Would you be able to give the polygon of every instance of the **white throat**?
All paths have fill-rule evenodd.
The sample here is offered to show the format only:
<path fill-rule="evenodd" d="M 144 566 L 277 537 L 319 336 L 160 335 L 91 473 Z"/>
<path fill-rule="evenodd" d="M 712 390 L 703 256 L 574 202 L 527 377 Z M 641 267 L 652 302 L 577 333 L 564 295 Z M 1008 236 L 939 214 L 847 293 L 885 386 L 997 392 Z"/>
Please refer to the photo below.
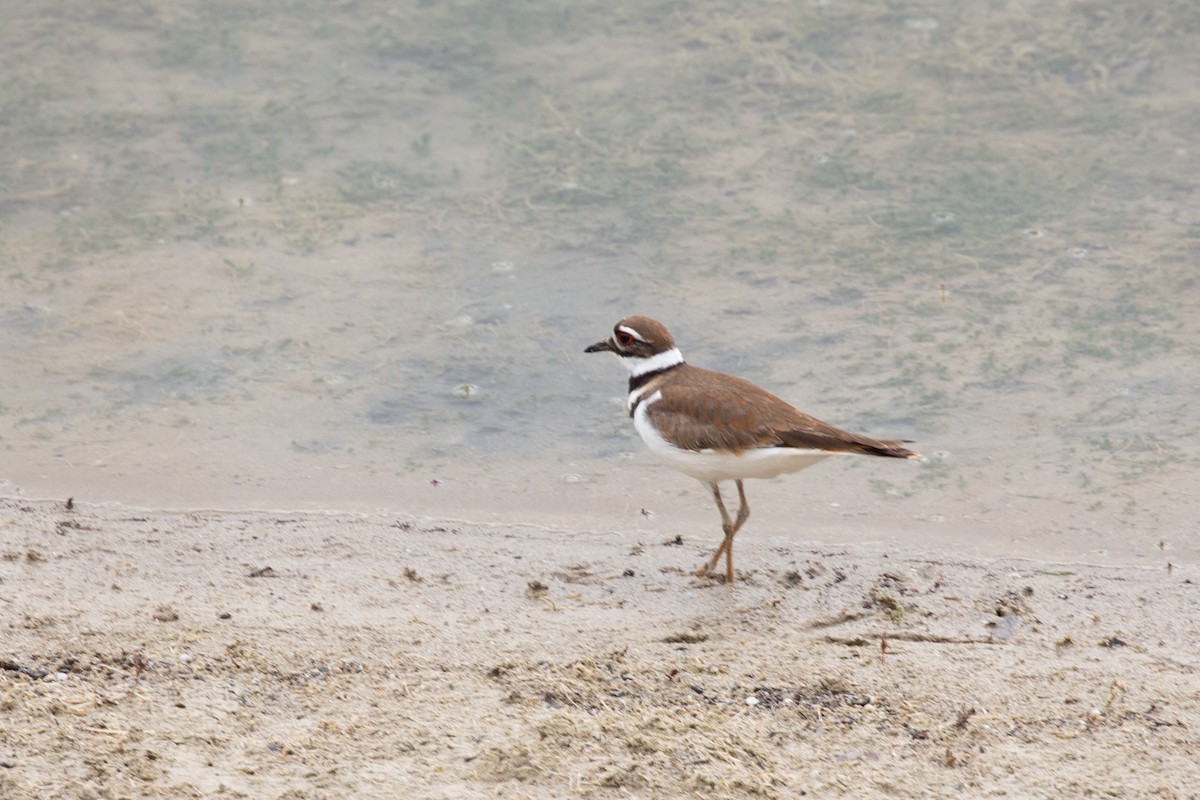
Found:
<path fill-rule="evenodd" d="M 641 358 L 624 355 L 621 359 L 629 371 L 632 377 L 637 377 L 671 367 L 684 362 L 678 347 L 656 354 L 648 358 Z"/>

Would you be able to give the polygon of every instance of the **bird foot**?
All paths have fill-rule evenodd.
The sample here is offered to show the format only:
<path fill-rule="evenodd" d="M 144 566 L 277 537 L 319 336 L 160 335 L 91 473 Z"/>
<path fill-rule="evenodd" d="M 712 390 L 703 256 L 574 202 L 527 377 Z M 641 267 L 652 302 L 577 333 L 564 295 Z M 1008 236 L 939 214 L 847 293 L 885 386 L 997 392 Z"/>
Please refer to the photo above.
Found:
<path fill-rule="evenodd" d="M 728 583 L 726 573 L 715 570 L 711 570 L 706 566 L 701 566 L 695 570 L 693 574 L 698 578 L 705 578 L 722 583 Z"/>

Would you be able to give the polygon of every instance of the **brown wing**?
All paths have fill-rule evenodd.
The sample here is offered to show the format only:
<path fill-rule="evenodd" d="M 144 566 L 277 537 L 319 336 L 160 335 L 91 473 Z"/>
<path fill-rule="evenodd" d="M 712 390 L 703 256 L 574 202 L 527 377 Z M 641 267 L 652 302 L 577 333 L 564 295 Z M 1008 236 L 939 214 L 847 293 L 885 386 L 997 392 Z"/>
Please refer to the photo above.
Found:
<path fill-rule="evenodd" d="M 647 407 L 647 413 L 664 436 L 681 447 L 691 450 L 714 449 L 738 452 L 761 447 L 787 447 L 857 453 L 900 458 L 916 457 L 916 453 L 903 447 L 901 440 L 877 440 L 840 429 L 804 413 L 772 394 L 745 380 L 685 364 L 672 371 L 671 380 L 661 387 L 662 398 Z"/>

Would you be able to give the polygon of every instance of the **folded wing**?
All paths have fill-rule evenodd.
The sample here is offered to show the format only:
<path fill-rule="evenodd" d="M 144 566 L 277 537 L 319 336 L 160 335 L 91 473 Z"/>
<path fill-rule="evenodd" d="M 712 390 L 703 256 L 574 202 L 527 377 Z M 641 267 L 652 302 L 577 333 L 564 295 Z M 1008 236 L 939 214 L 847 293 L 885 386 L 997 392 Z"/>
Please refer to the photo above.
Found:
<path fill-rule="evenodd" d="M 904 440 L 880 440 L 843 430 L 802 412 L 774 395 L 743 379 L 721 375 L 722 381 L 711 381 L 712 377 L 721 374 L 693 366 L 662 389 L 662 397 L 646 409 L 653 423 L 665 437 L 683 449 L 699 451 L 709 449 L 738 452 L 767 447 L 782 447 L 865 454 L 899 458 L 916 458 L 917 454 L 903 446 Z"/>

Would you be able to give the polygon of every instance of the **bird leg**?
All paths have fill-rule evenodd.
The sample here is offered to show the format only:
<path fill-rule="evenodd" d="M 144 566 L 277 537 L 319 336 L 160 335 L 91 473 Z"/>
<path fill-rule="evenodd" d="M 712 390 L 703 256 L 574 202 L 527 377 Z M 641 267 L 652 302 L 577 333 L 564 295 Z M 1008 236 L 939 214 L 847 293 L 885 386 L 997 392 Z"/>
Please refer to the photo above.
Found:
<path fill-rule="evenodd" d="M 736 519 L 731 519 L 721 496 L 718 484 L 714 482 L 709 484 L 715 501 L 722 517 L 722 527 L 725 534 L 724 540 L 711 557 L 707 565 L 697 570 L 697 576 L 703 576 L 710 575 L 724 553 L 726 560 L 726 582 L 731 585 L 734 581 L 734 571 L 732 559 L 732 550 L 733 538 L 749 517 L 749 509 L 742 480 L 736 480 L 739 497 L 739 507 Z"/>

